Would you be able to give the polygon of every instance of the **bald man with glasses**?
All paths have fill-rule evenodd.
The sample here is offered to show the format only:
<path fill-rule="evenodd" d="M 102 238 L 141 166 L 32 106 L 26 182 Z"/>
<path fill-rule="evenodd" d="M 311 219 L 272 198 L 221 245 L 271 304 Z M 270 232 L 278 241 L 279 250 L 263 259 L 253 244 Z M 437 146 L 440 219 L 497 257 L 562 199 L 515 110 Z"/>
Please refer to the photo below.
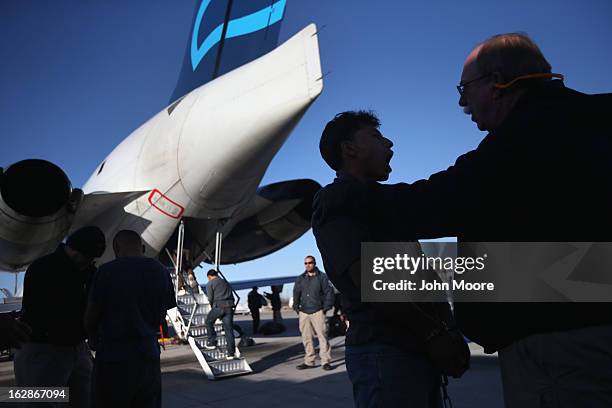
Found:
<path fill-rule="evenodd" d="M 612 242 L 612 93 L 588 95 L 566 87 L 561 74 L 555 73 L 537 45 L 524 33 L 507 33 L 491 37 L 474 48 L 466 59 L 458 86 L 459 104 L 480 130 L 488 132 L 477 148 L 461 156 L 447 169 L 410 184 L 370 184 L 368 216 L 391 231 L 410 232 L 414 239 L 457 237 L 459 242 Z M 612 303 L 455 303 L 455 316 L 460 328 L 469 339 L 483 346 L 486 353 L 499 353 L 506 408 L 557 407 L 612 407 Z M 318 218 L 319 211 L 316 203 L 313 226 L 324 260 L 326 247 L 333 249 L 340 241 L 338 237 L 316 235 L 326 221 Z M 593 266 L 605 270 L 605 265 L 596 262 Z M 354 198 L 346 196 L 347 208 Z"/>

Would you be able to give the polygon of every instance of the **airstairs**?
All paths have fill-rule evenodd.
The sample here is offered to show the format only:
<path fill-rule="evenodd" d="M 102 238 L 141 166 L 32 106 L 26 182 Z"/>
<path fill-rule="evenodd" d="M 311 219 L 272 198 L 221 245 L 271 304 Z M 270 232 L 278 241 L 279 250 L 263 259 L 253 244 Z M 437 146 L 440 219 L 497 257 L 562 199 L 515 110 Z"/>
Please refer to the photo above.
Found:
<path fill-rule="evenodd" d="M 188 342 L 208 379 L 213 380 L 220 378 L 251 373 L 252 370 L 245 358 L 240 355 L 239 347 L 235 346 L 235 359 L 227 360 L 227 345 L 223 326 L 217 321 L 215 325 L 217 336 L 217 348 L 208 351 L 204 346 L 207 338 L 207 329 L 205 323 L 207 315 L 211 308 L 207 298 L 201 287 L 197 285 L 193 288 L 185 283 L 185 294 L 178 295 L 179 291 L 179 280 L 176 273 L 183 273 L 181 264 L 182 232 L 182 223 L 179 229 L 179 253 L 177 265 L 169 270 L 175 288 L 177 307 L 169 310 L 167 314 L 179 338 Z M 189 281 L 184 278 L 184 282 Z"/>

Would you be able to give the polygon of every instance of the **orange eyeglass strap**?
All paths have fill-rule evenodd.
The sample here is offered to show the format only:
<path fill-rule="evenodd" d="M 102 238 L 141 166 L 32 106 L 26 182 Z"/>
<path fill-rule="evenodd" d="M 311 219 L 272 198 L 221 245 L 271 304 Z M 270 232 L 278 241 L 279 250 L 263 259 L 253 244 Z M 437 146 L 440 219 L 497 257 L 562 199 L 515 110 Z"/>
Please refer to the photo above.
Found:
<path fill-rule="evenodd" d="M 515 78 L 511 81 L 507 83 L 503 84 L 494 84 L 495 87 L 501 89 L 505 89 L 510 87 L 520 80 L 539 78 L 547 79 L 558 78 L 562 80 L 565 78 L 562 74 L 554 73 L 538 73 L 534 74 L 523 75 Z"/>

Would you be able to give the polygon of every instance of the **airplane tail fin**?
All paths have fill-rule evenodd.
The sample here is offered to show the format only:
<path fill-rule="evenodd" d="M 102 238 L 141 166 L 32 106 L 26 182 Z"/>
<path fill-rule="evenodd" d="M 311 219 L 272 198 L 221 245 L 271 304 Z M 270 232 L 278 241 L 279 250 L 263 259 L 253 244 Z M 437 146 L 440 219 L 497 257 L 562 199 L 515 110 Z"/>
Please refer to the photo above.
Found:
<path fill-rule="evenodd" d="M 193 90 L 211 80 L 267 53 L 277 46 L 281 22 L 284 16 L 287 0 L 197 0 L 192 28 L 188 42 L 183 63 L 178 81 L 170 101 L 172 103 Z"/>

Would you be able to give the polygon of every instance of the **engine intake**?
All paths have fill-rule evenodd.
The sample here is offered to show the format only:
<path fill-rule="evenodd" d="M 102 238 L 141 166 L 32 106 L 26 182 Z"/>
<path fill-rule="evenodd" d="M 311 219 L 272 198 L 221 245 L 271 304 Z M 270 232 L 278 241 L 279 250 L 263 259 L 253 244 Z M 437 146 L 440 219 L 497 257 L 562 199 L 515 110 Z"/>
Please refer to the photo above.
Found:
<path fill-rule="evenodd" d="M 12 209 L 19 214 L 30 217 L 40 217 L 49 216 L 56 213 L 69 202 L 71 191 L 71 184 L 65 173 L 57 166 L 47 161 L 36 159 L 28 159 L 16 163 L 7 168 L 0 179 L 0 194 L 5 203 Z"/>
<path fill-rule="evenodd" d="M 0 168 L 0 270 L 11 271 L 20 271 L 37 258 L 54 250 L 66 235 L 71 225 L 76 210 L 82 200 L 82 190 L 72 189 L 69 179 L 59 167 L 47 161 L 35 159 L 30 159 L 18 162 L 8 167 L 3 174 Z"/>

